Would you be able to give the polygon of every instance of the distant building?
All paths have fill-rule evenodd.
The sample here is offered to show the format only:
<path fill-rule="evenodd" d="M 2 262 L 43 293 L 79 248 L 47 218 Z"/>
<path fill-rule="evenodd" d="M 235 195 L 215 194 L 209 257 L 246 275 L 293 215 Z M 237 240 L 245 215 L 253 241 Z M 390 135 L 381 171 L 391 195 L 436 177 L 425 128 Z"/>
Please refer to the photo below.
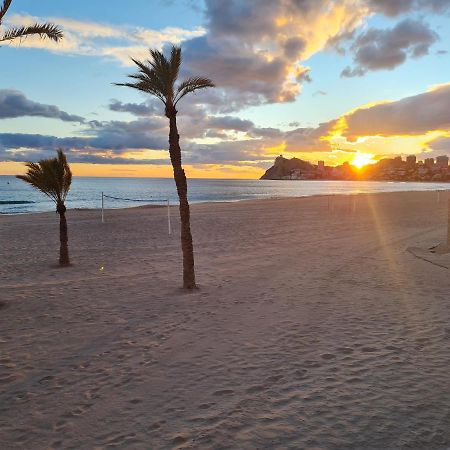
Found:
<path fill-rule="evenodd" d="M 408 155 L 406 159 L 406 163 L 408 168 L 415 168 L 417 160 L 416 156 L 414 155 Z"/>
<path fill-rule="evenodd" d="M 446 156 L 441 156 L 436 159 L 428 158 L 423 161 L 418 161 L 414 155 L 408 155 L 405 162 L 401 157 L 383 159 L 373 164 L 366 166 L 362 172 L 347 162 L 336 166 L 326 166 L 324 161 L 319 161 L 315 164 L 297 158 L 287 159 L 280 155 L 275 159 L 275 164 L 266 171 L 261 179 L 288 180 L 376 180 L 381 181 L 385 180 L 392 181 L 442 181 L 450 183 L 450 158 Z"/>
<path fill-rule="evenodd" d="M 438 156 L 436 159 L 436 166 L 437 164 L 438 168 L 442 168 L 444 169 L 448 168 L 449 164 L 449 157 L 447 156 Z"/>
<path fill-rule="evenodd" d="M 434 168 L 435 163 L 434 158 L 426 158 L 424 162 L 425 166 L 428 168 Z"/>

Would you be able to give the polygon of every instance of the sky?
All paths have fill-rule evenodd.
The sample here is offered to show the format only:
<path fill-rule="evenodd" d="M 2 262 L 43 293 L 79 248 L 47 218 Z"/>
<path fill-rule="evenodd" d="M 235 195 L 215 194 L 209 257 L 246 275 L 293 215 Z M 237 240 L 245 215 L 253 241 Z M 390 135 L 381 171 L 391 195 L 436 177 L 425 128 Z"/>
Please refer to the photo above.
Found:
<path fill-rule="evenodd" d="M 32 37 L 0 46 L 0 174 L 24 173 L 23 162 L 52 157 L 57 148 L 64 148 L 76 176 L 172 177 L 168 153 L 168 124 L 160 101 L 143 93 L 113 84 L 128 81 L 127 76 L 137 71 L 130 57 L 146 61 L 149 47 L 168 52 L 171 45 L 180 45 L 183 53 L 183 68 L 180 78 L 197 75 L 210 77 L 217 87 L 185 97 L 179 104 L 178 120 L 184 163 L 188 176 L 215 178 L 258 178 L 279 154 L 332 165 L 355 161 L 372 163 L 382 158 L 415 154 L 420 158 L 450 155 L 450 0 L 129 0 L 125 3 L 118 0 L 14 0 L 0 27 L 0 34 L 10 27 L 48 21 L 60 25 L 65 38 L 59 43 Z"/>

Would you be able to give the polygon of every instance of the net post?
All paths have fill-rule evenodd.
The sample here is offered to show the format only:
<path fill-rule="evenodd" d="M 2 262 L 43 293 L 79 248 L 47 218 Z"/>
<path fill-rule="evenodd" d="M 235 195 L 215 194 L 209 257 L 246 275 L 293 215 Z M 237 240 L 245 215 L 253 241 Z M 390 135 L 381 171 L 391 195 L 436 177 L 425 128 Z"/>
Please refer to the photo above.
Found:
<path fill-rule="evenodd" d="M 104 223 L 104 192 L 102 191 L 101 208 L 101 215 L 102 223 Z"/>
<path fill-rule="evenodd" d="M 450 198 L 448 198 L 448 216 L 447 233 L 447 246 L 450 247 Z"/>
<path fill-rule="evenodd" d="M 171 223 L 170 206 L 170 201 L 171 200 L 167 199 L 167 206 L 168 224 L 168 235 L 171 236 Z"/>

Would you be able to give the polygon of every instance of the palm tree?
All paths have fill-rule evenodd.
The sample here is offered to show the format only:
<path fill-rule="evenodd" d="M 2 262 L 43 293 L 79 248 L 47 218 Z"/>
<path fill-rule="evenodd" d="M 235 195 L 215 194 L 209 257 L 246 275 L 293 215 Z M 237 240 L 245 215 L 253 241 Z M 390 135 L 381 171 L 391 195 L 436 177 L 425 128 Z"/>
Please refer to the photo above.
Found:
<path fill-rule="evenodd" d="M 68 245 L 68 234 L 67 223 L 65 215 L 66 212 L 65 201 L 71 186 L 72 174 L 65 155 L 61 149 L 58 149 L 56 158 L 45 159 L 41 160 L 37 163 L 30 162 L 26 163 L 28 170 L 26 175 L 17 175 L 16 177 L 30 184 L 36 189 L 42 192 L 53 200 L 56 205 L 56 211 L 60 217 L 60 251 L 59 262 L 60 266 L 69 266 L 70 264 Z"/>
<path fill-rule="evenodd" d="M 37 35 L 42 38 L 46 37 L 56 42 L 60 41 L 63 37 L 63 33 L 59 27 L 51 23 L 47 23 L 39 24 L 37 23 L 30 26 L 12 27 L 0 33 L 0 42 L 11 41 L 18 38 L 22 38 L 31 35 Z M 13 0 L 4 0 L 0 9 L 0 27 L 2 22 Z"/>
<path fill-rule="evenodd" d="M 179 143 L 179 136 L 177 126 L 177 103 L 189 93 L 202 89 L 215 86 L 210 79 L 202 77 L 191 77 L 177 84 L 182 59 L 180 47 L 172 46 L 170 59 L 166 58 L 162 52 L 150 49 L 151 59 L 144 62 L 132 59 L 139 69 L 137 73 L 128 76 L 136 81 L 128 83 L 114 83 L 119 86 L 127 86 L 152 95 L 161 100 L 165 107 L 165 115 L 169 120 L 169 153 L 172 165 L 179 201 L 179 208 L 181 223 L 181 242 L 183 257 L 183 288 L 188 289 L 196 288 L 193 245 L 190 224 L 190 213 L 187 195 L 187 182 L 181 159 L 181 151 Z"/>

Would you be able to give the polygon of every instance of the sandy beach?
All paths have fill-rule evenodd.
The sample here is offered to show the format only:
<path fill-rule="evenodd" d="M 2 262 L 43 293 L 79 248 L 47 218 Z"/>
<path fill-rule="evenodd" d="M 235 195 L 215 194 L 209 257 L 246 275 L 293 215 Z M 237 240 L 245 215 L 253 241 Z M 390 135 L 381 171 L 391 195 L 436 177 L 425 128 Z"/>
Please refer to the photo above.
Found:
<path fill-rule="evenodd" d="M 450 447 L 450 254 L 434 255 L 424 251 L 446 239 L 447 200 L 443 195 L 439 204 L 435 191 L 368 195 L 306 198 L 193 205 L 191 209 L 199 290 L 189 294 L 182 291 L 178 214 L 172 207 L 173 236 L 168 237 L 166 208 L 141 208 L 106 211 L 106 224 L 101 224 L 99 211 L 67 211 L 72 268 L 56 269 L 58 250 L 58 219 L 55 213 L 0 217 L 0 439 L 2 449 L 99 449 L 103 448 L 168 449 L 445 449 Z"/>

